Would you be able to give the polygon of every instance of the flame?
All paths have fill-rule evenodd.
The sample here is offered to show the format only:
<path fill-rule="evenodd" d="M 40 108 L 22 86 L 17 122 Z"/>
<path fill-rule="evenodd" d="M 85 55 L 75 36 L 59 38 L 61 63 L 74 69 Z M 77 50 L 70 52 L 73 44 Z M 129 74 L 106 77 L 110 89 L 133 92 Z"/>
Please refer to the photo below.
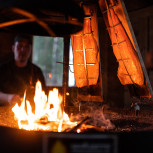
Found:
<path fill-rule="evenodd" d="M 32 109 L 32 108 L 29 101 L 27 100 L 26 99 L 26 94 L 25 92 L 24 97 L 20 107 L 17 102 L 12 109 L 13 113 L 14 111 L 15 119 L 19 120 L 18 121 L 18 124 L 20 129 L 33 130 L 43 130 L 56 131 L 60 132 L 67 128 L 67 127 L 72 128 L 72 127 L 77 125 L 77 122 L 71 122 L 67 114 L 63 111 L 62 104 L 62 96 L 58 93 L 58 89 L 54 88 L 53 91 L 49 91 L 48 97 L 46 96 L 44 91 L 42 91 L 42 87 L 40 82 L 39 80 L 36 84 L 35 94 L 34 98 L 35 106 L 35 110 L 33 114 Z"/>

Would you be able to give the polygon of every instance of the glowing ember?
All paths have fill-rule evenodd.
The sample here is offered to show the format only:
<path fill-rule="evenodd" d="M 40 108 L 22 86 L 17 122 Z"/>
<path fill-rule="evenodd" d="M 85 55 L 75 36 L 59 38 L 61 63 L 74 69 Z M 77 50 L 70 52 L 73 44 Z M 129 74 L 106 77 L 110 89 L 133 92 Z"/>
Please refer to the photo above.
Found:
<path fill-rule="evenodd" d="M 12 109 L 13 113 L 14 111 L 15 117 L 18 121 L 18 124 L 20 129 L 33 130 L 43 130 L 56 131 L 60 132 L 66 129 L 67 128 L 71 128 L 77 124 L 76 122 L 71 122 L 69 119 L 68 115 L 63 111 L 62 106 L 62 98 L 60 94 L 59 96 L 58 89 L 54 88 L 53 91 L 49 91 L 48 99 L 43 90 L 42 89 L 40 81 L 38 81 L 36 85 L 35 95 L 34 97 L 35 107 L 35 111 L 33 114 L 32 109 L 32 108 L 29 101 L 25 100 L 26 94 L 24 94 L 24 97 L 20 107 L 17 102 Z"/>
<path fill-rule="evenodd" d="M 80 133 L 82 131 L 79 129 L 77 129 L 77 133 Z"/>

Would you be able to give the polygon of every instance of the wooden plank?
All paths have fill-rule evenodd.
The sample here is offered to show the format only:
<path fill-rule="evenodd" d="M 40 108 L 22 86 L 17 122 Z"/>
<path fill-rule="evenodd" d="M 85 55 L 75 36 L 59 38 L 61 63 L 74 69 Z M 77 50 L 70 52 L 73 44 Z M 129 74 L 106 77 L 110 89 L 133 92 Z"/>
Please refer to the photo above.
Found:
<path fill-rule="evenodd" d="M 103 102 L 103 98 L 101 96 L 97 96 L 89 95 L 90 94 L 86 95 L 83 95 L 79 94 L 77 98 L 78 98 L 79 101 L 92 102 Z"/>
<path fill-rule="evenodd" d="M 120 0 L 124 11 L 124 13 L 126 17 L 127 23 L 131 33 L 132 38 L 134 42 L 135 47 L 140 61 L 143 71 L 146 81 L 146 83 L 145 87 L 148 88 L 149 88 L 150 94 L 152 99 L 153 97 L 153 92 L 152 88 L 148 75 L 147 70 L 146 70 L 144 62 L 139 48 L 136 38 L 134 34 L 134 33 L 130 20 L 127 12 L 123 1 L 121 0 Z"/>
<path fill-rule="evenodd" d="M 101 102 L 103 101 L 103 96 L 102 81 L 101 70 L 101 66 L 100 59 L 98 59 L 99 65 L 99 77 L 96 85 L 92 85 L 88 87 L 85 87 L 78 88 L 78 94 L 77 92 L 78 97 L 77 95 L 78 100 L 83 101 L 86 99 L 86 94 L 85 97 L 81 98 L 82 97 L 84 93 L 84 91 L 83 93 L 84 88 L 88 88 L 86 90 L 86 92 L 90 92 L 91 96 L 91 101 L 97 101 L 97 100 Z M 95 40 L 98 50 L 97 58 L 99 58 L 100 53 L 99 44 L 99 35 L 98 26 L 97 9 L 97 4 L 84 4 L 85 15 L 89 17 L 90 15 L 91 23 L 91 28 L 93 37 Z M 73 37 L 71 37 L 72 41 L 73 43 Z M 82 96 L 80 96 L 81 94 Z M 93 97 L 94 95 L 94 99 Z M 96 97 L 97 95 L 97 99 Z"/>
<path fill-rule="evenodd" d="M 153 92 L 149 78 L 146 70 L 145 66 L 140 50 L 136 39 L 134 34 L 130 20 L 123 1 L 121 0 L 115 1 L 111 1 L 111 6 L 108 7 L 107 4 L 107 0 L 100 0 L 99 3 L 101 9 L 103 14 L 105 14 L 105 13 L 109 7 L 113 7 L 115 13 L 118 17 L 124 28 L 129 38 L 137 53 L 140 63 L 141 66 L 143 71 L 144 77 L 144 85 L 142 86 L 138 86 L 138 87 L 133 84 L 132 86 L 131 84 L 129 89 L 134 91 L 133 94 L 134 95 L 141 97 L 153 98 Z M 107 17 L 104 16 L 105 20 L 106 27 L 109 27 L 109 25 Z M 127 86 L 129 86 L 128 84 Z"/>

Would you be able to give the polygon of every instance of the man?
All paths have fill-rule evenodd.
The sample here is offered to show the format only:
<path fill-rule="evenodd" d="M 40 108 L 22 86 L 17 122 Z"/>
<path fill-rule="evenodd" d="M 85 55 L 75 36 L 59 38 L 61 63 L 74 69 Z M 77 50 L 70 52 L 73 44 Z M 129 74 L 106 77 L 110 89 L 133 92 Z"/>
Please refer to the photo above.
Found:
<path fill-rule="evenodd" d="M 34 94 L 34 88 L 38 79 L 41 83 L 44 91 L 45 89 L 45 80 L 43 75 L 41 69 L 32 63 L 31 63 L 29 59 L 31 54 L 32 48 L 32 42 L 31 37 L 30 37 L 26 35 L 17 35 L 15 38 L 14 43 L 12 46 L 12 50 L 14 54 L 14 60 L 12 60 L 0 66 L 0 105 L 3 105 L 8 104 L 13 105 L 17 102 L 20 102 L 24 95 L 25 90 L 26 92 L 26 97 L 30 99 L 27 100 L 31 100 L 31 99 Z"/>

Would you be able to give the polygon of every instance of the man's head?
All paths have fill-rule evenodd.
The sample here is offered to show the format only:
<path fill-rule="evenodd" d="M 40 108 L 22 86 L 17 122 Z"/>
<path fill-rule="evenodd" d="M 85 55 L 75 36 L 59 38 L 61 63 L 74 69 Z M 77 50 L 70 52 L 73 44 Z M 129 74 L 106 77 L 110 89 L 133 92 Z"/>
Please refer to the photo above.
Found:
<path fill-rule="evenodd" d="M 26 66 L 27 63 L 31 54 L 32 48 L 32 40 L 30 36 L 24 35 L 17 35 L 14 40 L 14 43 L 12 47 L 12 51 L 14 52 L 14 56 L 15 62 L 17 66 L 22 67 Z"/>

